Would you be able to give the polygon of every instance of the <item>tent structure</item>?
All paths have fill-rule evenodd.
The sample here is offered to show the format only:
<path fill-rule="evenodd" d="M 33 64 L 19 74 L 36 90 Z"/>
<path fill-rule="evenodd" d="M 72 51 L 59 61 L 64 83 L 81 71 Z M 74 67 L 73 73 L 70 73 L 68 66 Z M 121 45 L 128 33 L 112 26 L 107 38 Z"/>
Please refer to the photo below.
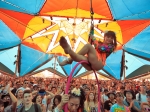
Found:
<path fill-rule="evenodd" d="M 150 33 L 150 2 L 147 0 L 142 1 L 132 0 L 121 1 L 109 0 L 89 0 L 85 2 L 85 0 L 71 0 L 73 1 L 63 0 L 59 1 L 53 0 L 33 0 L 29 1 L 9 0 L 1 0 L 0 3 L 0 65 L 0 71 L 7 74 L 21 76 L 29 75 L 40 72 L 47 69 L 51 71 L 64 76 L 68 76 L 76 62 L 71 65 L 67 65 L 61 68 L 58 63 L 62 61 L 68 57 L 63 51 L 59 44 L 59 40 L 62 35 L 65 37 L 74 51 L 77 52 L 88 42 L 88 36 L 90 28 L 91 20 L 90 12 L 92 8 L 94 12 L 94 36 L 99 40 L 103 41 L 103 35 L 105 31 L 111 30 L 115 32 L 117 37 L 117 50 L 108 57 L 106 61 L 106 65 L 104 66 L 103 70 L 98 71 L 117 79 L 128 78 L 132 77 L 148 72 L 150 69 L 150 49 L 149 45 L 150 39 L 149 37 Z M 88 73 L 81 65 L 75 70 L 74 77 L 75 77 Z"/>
<path fill-rule="evenodd" d="M 48 71 L 49 70 L 44 70 L 46 71 L 43 71 L 34 75 L 31 76 L 33 77 L 46 78 L 61 78 L 61 77 L 53 73 Z"/>
<path fill-rule="evenodd" d="M 89 75 L 81 77 L 83 79 L 89 79 L 96 80 L 95 75 L 93 74 L 89 74 Z M 110 79 L 101 75 L 98 75 L 98 79 L 103 80 L 110 80 Z"/>

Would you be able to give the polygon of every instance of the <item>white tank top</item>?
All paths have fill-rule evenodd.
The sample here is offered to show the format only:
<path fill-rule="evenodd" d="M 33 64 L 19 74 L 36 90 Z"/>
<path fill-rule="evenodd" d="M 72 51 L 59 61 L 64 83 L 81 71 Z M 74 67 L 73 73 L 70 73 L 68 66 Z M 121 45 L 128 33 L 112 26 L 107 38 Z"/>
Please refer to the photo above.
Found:
<path fill-rule="evenodd" d="M 47 108 L 47 100 L 45 95 L 44 98 L 42 100 L 42 104 L 44 104 Z"/>

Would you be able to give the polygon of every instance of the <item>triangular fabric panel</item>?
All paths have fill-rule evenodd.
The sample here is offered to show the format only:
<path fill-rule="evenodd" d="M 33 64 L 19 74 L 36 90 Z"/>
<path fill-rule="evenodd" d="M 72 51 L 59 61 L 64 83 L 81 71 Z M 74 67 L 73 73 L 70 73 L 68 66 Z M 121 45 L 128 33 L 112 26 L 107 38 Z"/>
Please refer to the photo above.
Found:
<path fill-rule="evenodd" d="M 20 76 L 23 76 L 27 74 L 35 69 L 40 66 L 51 58 L 51 55 L 47 54 L 31 48 L 24 45 L 21 45 L 21 59 L 20 63 L 21 61 L 20 66 Z"/>
<path fill-rule="evenodd" d="M 137 76 L 142 75 L 149 72 L 150 70 L 150 65 L 145 65 L 143 66 L 142 66 L 136 70 L 126 77 L 127 78 L 132 78 Z"/>
<path fill-rule="evenodd" d="M 73 61 L 72 64 L 69 64 L 62 67 L 65 71 L 66 75 L 68 75 L 69 76 L 71 72 L 77 63 L 78 62 Z M 79 71 L 81 67 L 81 63 L 80 65 L 78 65 L 73 74 L 74 77 L 78 71 Z M 61 62 L 67 59 L 67 57 L 64 57 L 62 56 L 58 58 L 59 60 L 59 62 Z"/>
<path fill-rule="evenodd" d="M 130 73 L 131 74 L 135 71 L 141 67 L 146 65 L 150 65 L 150 61 L 145 60 L 141 58 L 137 57 L 126 52 L 125 53 L 125 61 L 126 59 L 125 64 L 127 66 L 127 70 L 126 68 L 125 71 L 126 77 L 130 77 Z M 136 75 L 140 75 L 142 74 L 138 74 Z M 147 71 L 148 73 L 148 70 Z"/>
<path fill-rule="evenodd" d="M 45 2 L 45 0 L 29 0 L 31 1 L 27 0 L 28 1 L 24 0 L 23 1 L 17 0 L 1 0 L 0 3 L 0 8 L 3 8 L 16 11 L 21 12 L 27 13 L 30 14 L 38 14 L 38 13 Z"/>
<path fill-rule="evenodd" d="M 7 26 L 4 22 L 0 20 L 0 49 L 3 49 L 12 47 L 17 45 L 21 42 L 18 36 Z"/>
<path fill-rule="evenodd" d="M 121 69 L 122 54 L 122 50 L 119 50 L 119 51 L 112 53 L 111 54 L 107 59 L 106 61 L 106 65 L 104 66 L 104 70 L 105 70 L 115 78 L 118 79 L 120 79 Z"/>
<path fill-rule="evenodd" d="M 83 67 L 82 67 L 79 72 L 75 75 L 75 77 L 79 76 L 84 73 L 88 71 Z"/>
<path fill-rule="evenodd" d="M 150 35 L 149 37 L 150 33 L 150 26 L 149 26 L 146 28 L 136 36 L 130 41 L 126 44 L 125 43 L 124 49 L 127 51 L 132 53 L 143 57 L 148 58 L 150 59 L 150 43 L 149 45 L 150 41 Z"/>
<path fill-rule="evenodd" d="M 126 1 L 120 0 L 108 0 L 108 4 L 112 13 L 113 17 L 115 18 L 113 19 L 122 20 L 133 20 L 148 19 L 150 18 L 150 13 L 149 0 L 139 1 L 141 0 L 124 0 Z M 134 6 L 133 4 L 134 2 Z"/>
<path fill-rule="evenodd" d="M 9 74 L 14 75 L 14 71 L 13 73 L 10 69 L 0 62 L 0 71 L 4 72 L 5 73 L 11 75 Z"/>
<path fill-rule="evenodd" d="M 100 70 L 98 71 L 104 75 L 109 76 L 107 73 L 102 70 Z"/>
<path fill-rule="evenodd" d="M 43 70 L 47 68 L 53 68 L 54 70 L 54 63 L 55 65 L 55 70 L 59 72 L 65 76 L 66 76 L 62 68 L 61 69 L 61 65 L 60 67 L 59 64 L 57 60 L 58 59 L 52 58 L 51 60 L 36 70 L 34 71 L 37 72 Z M 56 60 L 56 61 L 55 62 L 55 60 Z"/>
<path fill-rule="evenodd" d="M 4 68 L 7 67 L 7 70 L 3 72 L 7 72 L 6 73 L 8 72 L 10 75 L 10 72 L 13 76 L 15 73 L 16 65 L 15 61 L 17 60 L 18 47 L 14 47 L 9 49 L 1 51 L 0 52 L 0 63 L 4 65 L 3 67 L 1 65 L 0 70 L 4 71 L 2 69 L 4 66 Z"/>

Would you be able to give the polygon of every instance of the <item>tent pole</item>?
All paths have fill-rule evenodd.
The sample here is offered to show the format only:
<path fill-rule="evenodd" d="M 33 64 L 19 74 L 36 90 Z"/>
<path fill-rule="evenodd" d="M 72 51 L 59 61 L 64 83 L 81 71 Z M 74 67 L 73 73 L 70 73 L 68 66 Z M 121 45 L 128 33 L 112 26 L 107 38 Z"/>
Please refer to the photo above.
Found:
<path fill-rule="evenodd" d="M 18 77 L 17 75 L 18 71 L 18 67 L 20 66 L 19 63 L 20 51 L 20 45 L 18 45 L 18 50 L 17 54 L 16 58 L 17 56 L 16 63 L 15 76 Z"/>
<path fill-rule="evenodd" d="M 56 67 L 56 59 L 57 57 L 56 52 L 54 58 L 55 58 L 54 65 L 54 76 L 53 76 L 55 79 Z"/>
<path fill-rule="evenodd" d="M 126 76 L 125 71 L 126 73 L 125 69 L 126 71 L 125 59 L 125 51 L 123 49 L 123 72 L 124 82 L 126 80 Z"/>

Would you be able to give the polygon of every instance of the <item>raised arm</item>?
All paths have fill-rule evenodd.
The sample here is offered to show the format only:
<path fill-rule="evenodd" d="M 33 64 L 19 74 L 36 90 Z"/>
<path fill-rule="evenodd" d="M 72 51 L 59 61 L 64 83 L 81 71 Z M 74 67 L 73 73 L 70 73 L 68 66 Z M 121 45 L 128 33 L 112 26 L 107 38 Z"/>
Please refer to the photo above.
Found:
<path fill-rule="evenodd" d="M 17 103 L 17 99 L 12 93 L 10 89 L 10 86 L 8 89 L 8 92 L 12 101 L 12 112 L 15 112 L 16 110 Z"/>

